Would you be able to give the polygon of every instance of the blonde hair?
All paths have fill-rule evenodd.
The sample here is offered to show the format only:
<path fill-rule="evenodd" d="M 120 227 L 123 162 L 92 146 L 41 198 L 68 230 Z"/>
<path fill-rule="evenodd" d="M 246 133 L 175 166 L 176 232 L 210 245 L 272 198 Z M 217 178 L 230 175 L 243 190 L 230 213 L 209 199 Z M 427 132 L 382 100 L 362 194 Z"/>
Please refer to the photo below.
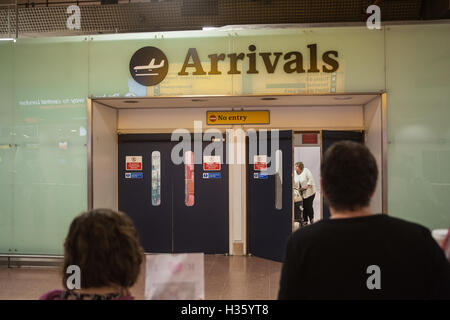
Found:
<path fill-rule="evenodd" d="M 294 164 L 296 165 L 295 166 L 300 168 L 300 170 L 303 170 L 304 169 L 304 165 L 303 162 L 298 162 Z"/>

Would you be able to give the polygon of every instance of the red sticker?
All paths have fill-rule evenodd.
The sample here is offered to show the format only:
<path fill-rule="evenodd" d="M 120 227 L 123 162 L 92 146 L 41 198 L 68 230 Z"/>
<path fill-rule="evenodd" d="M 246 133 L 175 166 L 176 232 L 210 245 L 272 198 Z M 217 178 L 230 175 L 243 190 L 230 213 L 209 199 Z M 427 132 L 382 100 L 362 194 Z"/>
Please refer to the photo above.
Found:
<path fill-rule="evenodd" d="M 267 156 L 265 155 L 255 155 L 254 158 L 254 170 L 257 171 L 263 171 L 267 170 Z"/>
<path fill-rule="evenodd" d="M 126 156 L 126 170 L 131 171 L 141 171 L 142 169 L 142 156 Z"/>
<path fill-rule="evenodd" d="M 221 169 L 221 160 L 220 156 L 204 156 L 203 166 L 203 170 L 206 171 L 220 171 Z"/>
<path fill-rule="evenodd" d="M 318 144 L 318 135 L 315 133 L 311 134 L 302 134 L 302 144 Z"/>

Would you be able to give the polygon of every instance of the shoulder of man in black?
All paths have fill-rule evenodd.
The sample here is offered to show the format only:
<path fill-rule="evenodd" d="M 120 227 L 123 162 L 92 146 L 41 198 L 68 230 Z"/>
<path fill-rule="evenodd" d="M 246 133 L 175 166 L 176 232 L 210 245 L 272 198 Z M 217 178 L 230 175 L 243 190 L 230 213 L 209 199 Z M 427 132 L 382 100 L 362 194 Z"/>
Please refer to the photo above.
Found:
<path fill-rule="evenodd" d="M 323 233 L 337 230 L 340 226 L 344 228 L 352 228 L 357 229 L 365 226 L 371 228 L 376 232 L 384 233 L 388 231 L 392 231 L 395 232 L 403 237 L 407 236 L 412 238 L 424 240 L 425 239 L 429 240 L 431 233 L 429 229 L 417 223 L 407 221 L 400 218 L 394 217 L 384 214 L 376 214 L 370 216 L 353 218 L 339 219 L 331 219 L 321 220 L 313 224 L 299 229 L 290 236 L 290 240 L 295 243 L 300 242 L 304 244 L 322 238 Z M 382 230 L 377 227 L 388 228 Z"/>
<path fill-rule="evenodd" d="M 432 237 L 430 230 L 421 225 L 385 215 L 374 215 L 367 217 L 324 220 L 298 230 L 291 235 L 288 242 L 280 285 L 280 299 L 300 299 L 308 297 L 308 293 L 301 290 L 312 277 L 307 274 L 312 271 L 316 273 L 326 265 L 330 264 L 335 267 L 326 273 L 331 273 L 341 267 L 346 271 L 350 264 L 354 266 L 360 262 L 376 260 L 384 266 L 385 276 L 383 280 L 391 282 L 399 278 L 393 276 L 404 270 L 404 282 L 407 287 L 408 277 L 422 281 L 423 285 L 419 288 L 429 287 L 430 294 L 424 294 L 424 297 L 437 298 L 448 297 L 450 281 L 450 267 L 442 251 Z M 395 289 L 391 296 L 401 295 L 401 291 Z M 340 258 L 341 253 L 347 255 L 351 261 Z M 291 281 L 296 282 L 302 282 L 304 286 L 293 285 Z M 338 260 L 339 266 L 335 264 Z"/>

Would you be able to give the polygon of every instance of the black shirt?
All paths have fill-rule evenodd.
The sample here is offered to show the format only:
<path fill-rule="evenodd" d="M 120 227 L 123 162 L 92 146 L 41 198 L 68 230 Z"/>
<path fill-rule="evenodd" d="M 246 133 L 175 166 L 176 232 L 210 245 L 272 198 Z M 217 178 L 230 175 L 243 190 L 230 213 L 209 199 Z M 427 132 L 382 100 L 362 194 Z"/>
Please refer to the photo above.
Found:
<path fill-rule="evenodd" d="M 298 230 L 292 234 L 288 242 L 280 282 L 279 299 L 450 299 L 450 265 L 441 249 L 427 228 L 419 225 L 385 215 L 373 215 L 373 216 L 342 219 L 333 219 L 323 220 Z M 368 266 L 379 266 L 379 273 Z M 374 288 L 374 284 L 379 284 L 380 289 Z"/>

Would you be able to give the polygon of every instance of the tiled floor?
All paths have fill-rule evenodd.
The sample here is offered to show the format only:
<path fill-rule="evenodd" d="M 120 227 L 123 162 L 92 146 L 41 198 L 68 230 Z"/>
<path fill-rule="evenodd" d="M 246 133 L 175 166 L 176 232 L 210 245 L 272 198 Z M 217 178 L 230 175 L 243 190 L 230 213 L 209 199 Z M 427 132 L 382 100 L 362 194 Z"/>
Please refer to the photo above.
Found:
<path fill-rule="evenodd" d="M 255 257 L 237 256 L 205 255 L 205 294 L 207 300 L 216 299 L 244 300 L 261 299 L 276 299 L 278 291 L 281 267 L 281 263 Z M 36 299 L 45 292 L 62 287 L 60 270 L 56 268 L 14 268 L 0 267 L 0 300 L 11 299 Z M 131 290 L 136 299 L 144 299 L 144 268 L 137 283 Z"/>

